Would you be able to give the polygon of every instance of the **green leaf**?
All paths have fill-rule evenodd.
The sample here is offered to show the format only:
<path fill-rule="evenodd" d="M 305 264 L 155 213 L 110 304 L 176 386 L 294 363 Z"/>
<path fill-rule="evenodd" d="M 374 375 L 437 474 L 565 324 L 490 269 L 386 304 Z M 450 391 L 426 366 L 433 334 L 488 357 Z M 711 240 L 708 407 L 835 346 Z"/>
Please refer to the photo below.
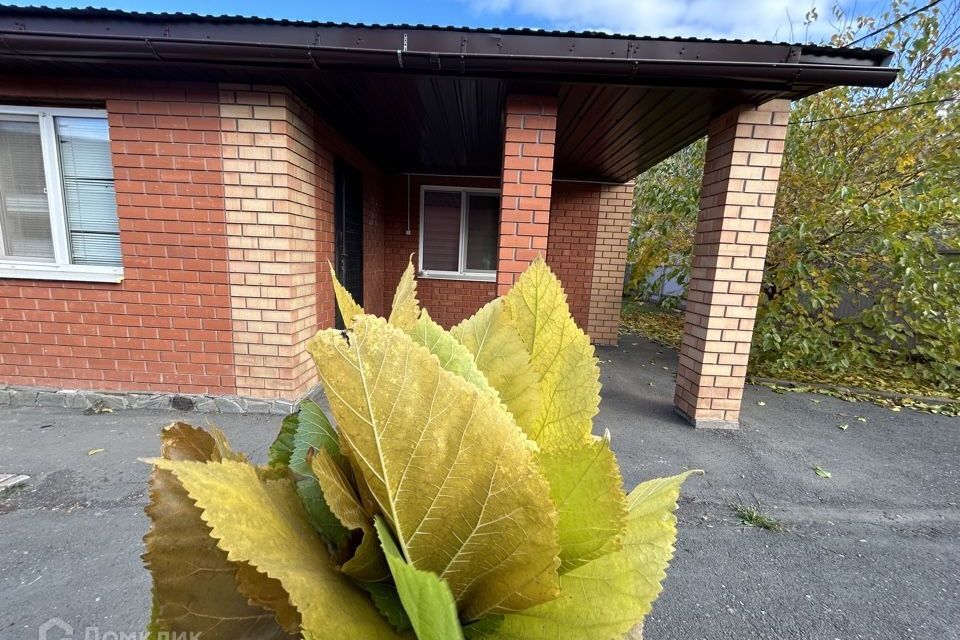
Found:
<path fill-rule="evenodd" d="M 401 601 L 419 640 L 463 640 L 463 635 L 458 618 L 456 605 L 449 586 L 434 573 L 417 569 L 405 561 L 395 543 L 389 528 L 382 518 L 376 517 L 375 526 Z"/>
<path fill-rule="evenodd" d="M 437 359 L 400 330 L 373 316 L 362 316 L 348 332 L 324 330 L 308 343 L 338 425 L 339 433 L 356 464 L 355 473 L 362 477 L 397 537 L 403 556 L 416 568 L 436 573 L 450 585 L 463 620 L 470 621 L 498 611 L 513 611 L 557 596 L 557 552 L 556 511 L 549 499 L 549 487 L 532 459 L 531 445 L 500 402 L 458 376 L 441 368 Z"/>
<path fill-rule="evenodd" d="M 367 591 L 375 605 L 383 616 L 397 631 L 402 632 L 411 629 L 411 622 L 404 609 L 395 585 L 384 582 L 358 582 L 358 586 Z"/>
<path fill-rule="evenodd" d="M 501 399 L 525 433 L 532 437 L 540 414 L 540 379 L 532 367 L 530 356 L 511 318 L 509 308 L 503 299 L 498 298 L 482 307 L 475 315 L 452 328 L 450 332 L 473 356 L 477 369 L 484 375 L 488 382 L 499 394 Z"/>
<path fill-rule="evenodd" d="M 276 438 L 268 450 L 268 464 L 272 466 L 289 466 L 290 462 L 290 458 L 294 448 L 294 440 L 299 421 L 297 413 L 292 413 L 284 417 L 281 424 L 281 428 Z"/>
<path fill-rule="evenodd" d="M 365 593 L 334 569 L 322 543 L 313 530 L 290 480 L 262 481 L 252 465 L 231 461 L 204 463 L 186 461 L 175 462 L 159 459 L 153 461 L 158 468 L 172 472 L 201 511 L 203 520 L 211 529 L 210 535 L 232 560 L 246 562 L 261 572 L 280 582 L 302 618 L 302 633 L 306 640 L 327 638 L 331 628 L 346 638 L 397 639 L 397 634 L 380 615 Z"/>
<path fill-rule="evenodd" d="M 550 496 L 559 513 L 559 530 L 561 574 L 594 559 L 621 548 L 623 534 L 627 520 L 626 497 L 623 492 L 620 472 L 607 438 L 598 439 L 577 448 L 547 450 L 539 452 L 536 459 L 550 486 Z"/>
<path fill-rule="evenodd" d="M 589 562 L 561 576 L 561 594 L 558 599 L 504 616 L 499 631 L 478 637 L 502 640 L 609 640 L 620 637 L 642 622 L 660 591 L 666 568 L 673 555 L 676 532 L 676 518 L 674 512 L 681 485 L 692 471 L 675 476 L 648 481 L 638 485 L 628 497 L 628 523 L 622 549 Z"/>
<path fill-rule="evenodd" d="M 226 552 L 218 547 L 198 508 L 175 476 L 165 469 L 153 468 L 150 481 L 150 503 L 145 510 L 151 521 L 151 527 L 144 539 L 146 550 L 143 559 L 153 578 L 153 610 L 148 630 L 151 638 L 161 633 L 200 632 L 207 638 L 230 640 L 237 638 L 290 638 L 284 627 L 292 634 L 299 629 L 299 615 L 289 604 L 285 591 L 279 583 L 243 562 L 229 560 Z M 221 457 L 216 442 L 208 433 L 184 423 L 175 423 L 164 429 L 161 435 L 161 454 L 168 460 L 205 462 Z"/>
<path fill-rule="evenodd" d="M 832 478 L 832 473 L 824 469 L 818 465 L 814 465 L 812 468 L 817 476 L 823 478 Z"/>
<path fill-rule="evenodd" d="M 339 443 L 337 434 L 320 406 L 310 400 L 303 400 L 300 405 L 298 413 L 298 425 L 289 464 L 292 471 L 302 476 L 308 476 L 312 475 L 309 459 L 311 452 L 322 448 L 334 455 L 339 455 Z"/>
<path fill-rule="evenodd" d="M 506 296 L 513 320 L 521 338 L 530 354 L 533 368 L 540 377 L 541 411 L 531 431 L 535 440 L 543 447 L 573 446 L 586 442 L 591 431 L 593 418 L 599 409 L 599 370 L 593 347 L 585 333 L 576 324 L 570 313 L 566 298 L 559 281 L 542 259 L 537 258 L 519 278 Z"/>
<path fill-rule="evenodd" d="M 490 637 L 495 637 L 500 628 L 503 623 L 503 615 L 493 615 L 481 619 L 471 623 L 463 627 L 463 632 L 466 640 L 477 640 Z"/>
<path fill-rule="evenodd" d="M 365 511 L 342 469 L 326 450 L 320 448 L 312 461 L 312 469 L 322 490 L 327 505 L 345 529 L 362 531 L 361 541 L 353 556 L 343 563 L 340 570 L 357 580 L 368 581 L 377 581 L 385 579 L 388 575 L 387 566 L 374 532 L 372 515 Z"/>
<path fill-rule="evenodd" d="M 416 321 L 410 334 L 415 342 L 422 345 L 438 358 L 441 367 L 463 378 L 484 392 L 499 397 L 475 364 L 473 355 L 452 335 L 431 319 L 427 311 L 423 310 L 420 316 Z"/>
<path fill-rule="evenodd" d="M 317 479 L 312 476 L 302 477 L 296 481 L 296 490 L 308 515 L 311 524 L 317 532 L 334 545 L 339 547 L 345 543 L 348 532 L 334 514 L 328 505 Z"/>
<path fill-rule="evenodd" d="M 322 409 L 313 401 L 304 399 L 296 413 L 288 415 L 284 420 L 280 435 L 271 447 L 271 456 L 276 451 L 276 460 L 281 463 L 285 462 L 297 476 L 296 490 L 302 501 L 312 524 L 317 531 L 333 544 L 339 546 L 343 544 L 347 535 L 347 531 L 328 507 L 308 461 L 316 451 L 322 449 L 339 456 L 339 441 L 336 433 Z"/>

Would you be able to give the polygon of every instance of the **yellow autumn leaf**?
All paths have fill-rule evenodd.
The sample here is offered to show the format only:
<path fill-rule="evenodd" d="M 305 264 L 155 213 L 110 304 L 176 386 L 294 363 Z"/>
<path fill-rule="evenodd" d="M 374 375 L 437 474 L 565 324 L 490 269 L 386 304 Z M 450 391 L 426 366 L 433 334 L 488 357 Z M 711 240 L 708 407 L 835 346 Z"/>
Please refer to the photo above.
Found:
<path fill-rule="evenodd" d="M 527 439 L 498 399 L 443 368 L 432 354 L 399 329 L 378 318 L 363 315 L 348 332 L 323 330 L 308 344 L 346 447 L 395 535 L 402 554 L 415 568 L 435 573 L 449 584 L 462 618 L 468 621 L 493 613 L 517 610 L 552 599 L 557 593 L 557 512 L 548 498 L 549 487 L 531 457 Z"/>
<path fill-rule="evenodd" d="M 403 273 L 395 293 L 389 318 L 389 323 L 407 332 L 412 331 L 420 313 L 419 302 L 416 296 L 417 295 L 414 265 L 411 257 L 407 267 Z"/>
<path fill-rule="evenodd" d="M 471 317 L 452 328 L 450 332 L 473 356 L 476 367 L 499 394 L 502 401 L 514 417 L 518 425 L 531 437 L 541 410 L 539 377 L 532 367 L 529 354 L 510 316 L 510 309 L 503 299 L 497 299 L 487 304 Z"/>
<path fill-rule="evenodd" d="M 144 538 L 146 549 L 143 559 L 153 578 L 154 611 L 148 630 L 154 636 L 160 632 L 200 632 L 207 638 L 229 640 L 237 638 L 288 638 L 299 630 L 300 618 L 280 583 L 243 562 L 233 562 L 210 535 L 210 529 L 201 518 L 201 513 L 177 479 L 169 471 L 154 468 L 150 481 L 150 503 L 145 510 L 151 521 L 151 529 Z M 161 455 L 170 460 L 204 462 L 221 458 L 220 442 L 202 430 L 178 421 L 161 432 Z"/>
<path fill-rule="evenodd" d="M 389 572 L 373 526 L 373 518 L 371 514 L 366 513 L 344 472 L 325 449 L 318 449 L 312 460 L 312 469 L 330 509 L 344 527 L 351 530 L 360 530 L 362 534 L 361 542 L 352 556 L 341 567 L 341 571 L 359 580 L 368 581 L 377 581 L 386 578 Z"/>
<path fill-rule="evenodd" d="M 157 459 L 153 461 L 158 468 L 172 472 L 201 511 L 203 520 L 210 528 L 210 535 L 232 560 L 246 562 L 281 583 L 302 618 L 302 634 L 305 640 L 338 638 L 393 639 L 399 636 L 380 615 L 366 594 L 333 567 L 322 541 L 314 531 L 290 480 L 263 481 L 253 466 L 229 460 L 205 463 Z"/>
<path fill-rule="evenodd" d="M 560 282 L 542 259 L 537 258 L 519 278 L 506 296 L 513 321 L 530 355 L 533 368 L 540 377 L 541 408 L 538 417 L 530 431 L 540 446 L 546 448 L 577 445 L 586 442 L 591 431 L 593 418 L 598 412 L 600 398 L 599 370 L 593 348 L 586 334 L 576 324 L 570 313 Z"/>
<path fill-rule="evenodd" d="M 673 555 L 676 532 L 676 518 L 674 514 L 681 485 L 695 470 L 667 478 L 660 478 L 642 483 L 633 490 L 627 500 L 629 514 L 622 549 L 593 560 L 561 576 L 561 596 L 553 601 L 505 616 L 499 628 L 489 633 L 476 635 L 471 639 L 498 640 L 609 640 L 621 637 L 640 624 L 652 608 L 652 604 L 661 591 L 666 568 Z"/>
<path fill-rule="evenodd" d="M 537 461 L 550 485 L 550 494 L 559 514 L 559 530 L 561 574 L 622 547 L 621 537 L 626 526 L 627 517 L 626 498 L 618 465 L 607 438 L 597 438 L 586 444 L 571 448 L 560 448 L 542 451 L 537 454 Z"/>
<path fill-rule="evenodd" d="M 356 316 L 364 313 L 363 309 L 354 299 L 348 290 L 341 284 L 336 275 L 333 265 L 328 262 L 336 301 L 345 326 L 350 326 Z"/>

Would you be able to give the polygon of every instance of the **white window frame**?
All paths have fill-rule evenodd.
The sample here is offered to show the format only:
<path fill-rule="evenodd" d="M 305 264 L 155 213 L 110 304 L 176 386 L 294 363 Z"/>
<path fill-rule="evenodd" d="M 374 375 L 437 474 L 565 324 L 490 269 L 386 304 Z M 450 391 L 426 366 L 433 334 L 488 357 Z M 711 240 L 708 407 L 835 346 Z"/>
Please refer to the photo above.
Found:
<path fill-rule="evenodd" d="M 468 207 L 469 195 L 501 195 L 500 189 L 490 188 L 480 188 L 438 185 L 422 185 L 420 189 L 419 217 L 419 236 L 418 269 L 419 276 L 428 279 L 439 279 L 486 282 L 496 282 L 497 276 L 497 270 L 468 270 L 466 266 L 467 252 L 468 218 L 469 214 Z M 425 270 L 423 266 L 424 250 L 424 218 L 425 194 L 430 191 L 449 192 L 459 192 L 461 196 L 461 206 L 458 271 Z M 499 250 L 499 240 L 496 248 Z"/>
<path fill-rule="evenodd" d="M 123 280 L 123 267 L 72 264 L 65 211 L 60 160 L 54 117 L 107 118 L 107 111 L 102 109 L 38 107 L 0 105 L 0 115 L 15 115 L 38 116 L 51 230 L 54 249 L 54 262 L 40 262 L 27 259 L 12 259 L 0 255 L 0 278 L 6 278 L 118 283 Z"/>

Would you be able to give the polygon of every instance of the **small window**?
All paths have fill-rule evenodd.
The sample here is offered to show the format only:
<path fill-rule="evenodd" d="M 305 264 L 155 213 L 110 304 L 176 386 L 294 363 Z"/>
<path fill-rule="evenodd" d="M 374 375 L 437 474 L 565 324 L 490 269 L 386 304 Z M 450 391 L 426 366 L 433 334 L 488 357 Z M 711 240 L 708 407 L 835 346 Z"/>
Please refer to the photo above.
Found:
<path fill-rule="evenodd" d="M 0 106 L 0 277 L 101 281 L 121 281 L 122 274 L 118 219 L 106 113 L 100 110 Z"/>
<path fill-rule="evenodd" d="M 496 276 L 499 230 L 500 197 L 497 191 L 431 187 L 424 187 L 421 196 L 421 216 L 420 269 L 423 276 L 432 277 L 495 281 Z"/>

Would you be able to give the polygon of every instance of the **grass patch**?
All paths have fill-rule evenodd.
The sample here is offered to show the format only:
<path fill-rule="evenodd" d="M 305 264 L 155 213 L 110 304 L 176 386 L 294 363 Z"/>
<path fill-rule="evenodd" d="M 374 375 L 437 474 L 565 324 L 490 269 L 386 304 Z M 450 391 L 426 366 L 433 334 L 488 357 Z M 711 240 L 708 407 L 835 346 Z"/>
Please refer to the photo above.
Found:
<path fill-rule="evenodd" d="M 742 524 L 753 527 L 775 532 L 784 530 L 785 528 L 779 521 L 774 518 L 763 513 L 760 508 L 759 503 L 756 507 L 735 503 L 731 503 L 730 507 L 734 514 L 738 517 Z"/>
<path fill-rule="evenodd" d="M 4 500 L 8 499 L 12 497 L 19 492 L 26 488 L 27 483 L 23 482 L 9 487 L 0 488 L 0 500 Z"/>

